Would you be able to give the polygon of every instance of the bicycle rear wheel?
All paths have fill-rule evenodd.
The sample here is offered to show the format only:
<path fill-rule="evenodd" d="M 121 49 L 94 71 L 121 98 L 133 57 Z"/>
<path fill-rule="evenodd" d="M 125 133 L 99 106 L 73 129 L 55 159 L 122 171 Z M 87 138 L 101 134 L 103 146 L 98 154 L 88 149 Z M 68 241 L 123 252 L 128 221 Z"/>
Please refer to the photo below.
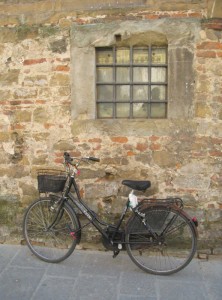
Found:
<path fill-rule="evenodd" d="M 145 214 L 146 222 L 158 236 L 155 239 L 151 233 L 137 216 L 133 217 L 129 222 L 126 229 L 126 249 L 132 261 L 141 269 L 149 273 L 157 275 L 169 275 L 179 271 L 188 265 L 195 253 L 196 249 L 197 239 L 195 230 L 191 220 L 190 220 L 182 213 L 176 209 L 163 206 L 154 206 L 140 211 Z"/>
<path fill-rule="evenodd" d="M 48 198 L 44 198 L 36 201 L 29 206 L 24 217 L 23 224 L 23 233 L 28 246 L 34 255 L 44 261 L 54 263 L 60 262 L 68 257 L 74 250 L 77 243 L 74 232 L 79 228 L 77 218 L 74 214 L 72 210 L 67 203 L 65 203 L 58 216 L 54 224 L 51 228 L 49 227 L 55 219 L 57 212 L 51 208 L 52 206 L 52 201 Z"/>

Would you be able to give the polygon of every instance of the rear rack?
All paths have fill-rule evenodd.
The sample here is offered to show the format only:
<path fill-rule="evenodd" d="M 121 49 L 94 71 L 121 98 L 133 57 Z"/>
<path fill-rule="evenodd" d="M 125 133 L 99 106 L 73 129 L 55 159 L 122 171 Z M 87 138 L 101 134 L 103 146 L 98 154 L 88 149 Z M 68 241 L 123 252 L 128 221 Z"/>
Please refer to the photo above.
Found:
<path fill-rule="evenodd" d="M 162 199 L 148 198 L 144 198 L 140 203 L 139 201 L 138 209 L 141 206 L 147 205 L 148 206 L 155 206 L 159 205 L 172 206 L 176 206 L 178 208 L 182 209 L 183 207 L 183 202 L 181 198 L 171 197 Z"/>

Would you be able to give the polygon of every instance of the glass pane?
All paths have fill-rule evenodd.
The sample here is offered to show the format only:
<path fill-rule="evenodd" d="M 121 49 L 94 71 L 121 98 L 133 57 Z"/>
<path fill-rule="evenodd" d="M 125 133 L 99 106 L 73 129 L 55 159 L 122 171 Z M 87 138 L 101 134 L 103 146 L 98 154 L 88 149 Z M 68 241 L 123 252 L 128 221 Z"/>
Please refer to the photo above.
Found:
<path fill-rule="evenodd" d="M 166 48 L 153 48 L 152 51 L 152 63 L 155 64 L 166 64 Z"/>
<path fill-rule="evenodd" d="M 100 82 L 112 82 L 113 80 L 113 68 L 107 67 L 97 67 L 97 81 Z"/>
<path fill-rule="evenodd" d="M 138 104 L 133 104 L 133 117 L 136 118 L 147 118 L 148 116 L 148 103 L 136 103 Z"/>
<path fill-rule="evenodd" d="M 151 104 L 151 118 L 165 118 L 166 116 L 166 104 L 164 103 L 158 103 L 156 104 Z"/>
<path fill-rule="evenodd" d="M 113 116 L 113 104 L 111 103 L 101 103 L 97 104 L 97 117 L 100 118 L 112 118 Z"/>
<path fill-rule="evenodd" d="M 112 64 L 113 62 L 113 52 L 112 48 L 100 49 L 97 48 L 96 53 L 96 63 L 99 64 Z"/>
<path fill-rule="evenodd" d="M 130 80 L 130 69 L 127 67 L 123 68 L 125 67 L 117 67 L 116 70 L 116 82 L 129 82 Z"/>
<path fill-rule="evenodd" d="M 116 106 L 116 117 L 119 118 L 129 118 L 130 114 L 130 104 L 126 103 L 117 103 Z"/>
<path fill-rule="evenodd" d="M 149 59 L 148 52 L 149 54 L 148 49 L 147 47 L 143 48 L 145 47 L 141 48 L 134 48 L 133 51 L 133 63 L 136 64 L 148 64 Z"/>
<path fill-rule="evenodd" d="M 129 101 L 130 99 L 130 86 L 128 85 L 120 85 L 116 86 L 116 99 L 119 101 Z"/>
<path fill-rule="evenodd" d="M 152 85 L 151 88 L 151 100 L 156 101 L 162 101 L 166 100 L 166 86 L 158 85 Z"/>
<path fill-rule="evenodd" d="M 143 100 L 144 101 L 148 100 L 148 86 L 146 85 L 139 85 L 135 86 L 134 84 L 133 89 L 133 100 L 135 101 L 139 101 Z"/>
<path fill-rule="evenodd" d="M 148 82 L 148 68 L 146 67 L 134 67 L 133 70 L 133 81 L 136 82 Z"/>
<path fill-rule="evenodd" d="M 98 85 L 97 88 L 97 100 L 102 101 L 113 101 L 113 86 L 111 85 Z"/>
<path fill-rule="evenodd" d="M 130 61 L 130 52 L 129 48 L 117 48 L 116 51 L 116 63 L 121 64 L 128 64 Z"/>
<path fill-rule="evenodd" d="M 162 68 L 155 67 L 151 68 L 151 82 L 166 82 L 166 68 Z"/>

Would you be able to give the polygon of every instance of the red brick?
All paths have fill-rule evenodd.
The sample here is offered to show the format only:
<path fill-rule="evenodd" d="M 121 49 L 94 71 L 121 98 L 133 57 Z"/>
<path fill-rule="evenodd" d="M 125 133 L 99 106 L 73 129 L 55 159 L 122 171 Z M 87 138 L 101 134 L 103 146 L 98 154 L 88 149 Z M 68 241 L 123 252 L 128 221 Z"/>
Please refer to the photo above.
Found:
<path fill-rule="evenodd" d="M 149 15 L 145 15 L 144 18 L 146 19 L 153 20 L 158 19 L 161 17 L 159 15 L 155 15 L 147 14 Z"/>
<path fill-rule="evenodd" d="M 67 72 L 71 69 L 70 68 L 69 66 L 62 65 L 57 66 L 55 67 L 55 71 Z"/>
<path fill-rule="evenodd" d="M 138 143 L 136 147 L 136 149 L 142 152 L 146 150 L 147 150 L 148 146 L 147 144 L 143 143 Z"/>
<path fill-rule="evenodd" d="M 211 151 L 210 154 L 210 156 L 218 157 L 222 157 L 222 151 Z"/>
<path fill-rule="evenodd" d="M 222 52 L 216 52 L 217 57 L 218 57 L 222 58 Z"/>
<path fill-rule="evenodd" d="M 203 14 L 202 13 L 194 12 L 190 12 L 192 13 L 188 13 L 188 17 L 197 18 L 203 18 Z"/>
<path fill-rule="evenodd" d="M 150 141 L 154 142 L 158 140 L 160 138 L 157 136 L 153 136 L 155 135 L 149 137 L 149 139 Z"/>
<path fill-rule="evenodd" d="M 211 138 L 210 142 L 212 146 L 213 145 L 222 145 L 222 138 Z"/>
<path fill-rule="evenodd" d="M 89 139 L 88 142 L 93 143 L 100 143 L 103 141 L 99 138 L 92 138 L 94 139 Z"/>
<path fill-rule="evenodd" d="M 214 51 L 210 51 L 198 50 L 196 55 L 198 56 L 196 57 L 211 58 L 215 58 L 216 56 L 216 52 Z"/>
<path fill-rule="evenodd" d="M 151 144 L 150 148 L 153 152 L 154 151 L 160 150 L 161 146 L 162 145 L 153 143 L 154 144 Z"/>
<path fill-rule="evenodd" d="M 128 142 L 128 138 L 126 137 L 113 137 L 110 139 L 114 142 L 121 143 L 127 143 Z"/>
<path fill-rule="evenodd" d="M 204 42 L 202 43 L 198 45 L 197 44 L 197 49 L 214 50 L 222 50 L 222 43 L 216 42 Z"/>
<path fill-rule="evenodd" d="M 205 20 L 204 20 L 202 24 L 202 27 L 215 30 L 222 30 L 222 22 L 221 18 L 216 18 Z"/>
<path fill-rule="evenodd" d="M 11 130 L 24 130 L 25 129 L 25 125 L 22 125 L 18 123 L 17 124 L 13 124 L 11 127 Z"/>
<path fill-rule="evenodd" d="M 38 64 L 46 62 L 46 59 L 45 58 L 41 58 L 39 59 L 30 59 L 24 60 L 23 65 L 29 65 Z"/>
<path fill-rule="evenodd" d="M 44 128 L 47 129 L 48 129 L 54 126 L 54 124 L 50 123 L 44 123 Z"/>
<path fill-rule="evenodd" d="M 127 154 L 127 156 L 134 156 L 136 154 L 132 151 L 128 151 Z"/>
<path fill-rule="evenodd" d="M 46 100 L 36 100 L 36 104 L 45 104 L 46 102 Z"/>
<path fill-rule="evenodd" d="M 210 209 L 214 209 L 215 207 L 215 205 L 213 204 L 208 204 L 207 208 L 208 207 Z"/>
<path fill-rule="evenodd" d="M 62 164 L 64 160 L 63 158 L 56 158 L 54 161 L 55 163 Z"/>

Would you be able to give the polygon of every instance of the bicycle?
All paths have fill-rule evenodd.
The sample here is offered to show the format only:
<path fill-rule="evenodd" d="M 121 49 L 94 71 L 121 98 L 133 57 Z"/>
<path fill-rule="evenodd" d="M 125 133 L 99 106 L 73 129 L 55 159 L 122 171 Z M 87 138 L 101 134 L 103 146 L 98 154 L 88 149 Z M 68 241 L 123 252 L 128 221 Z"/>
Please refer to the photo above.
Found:
<path fill-rule="evenodd" d="M 66 168 L 66 174 L 61 173 L 41 172 L 38 176 L 38 187 L 40 193 L 44 192 L 47 196 L 41 197 L 30 205 L 25 214 L 23 222 L 23 233 L 28 246 L 34 255 L 46 262 L 55 263 L 61 262 L 70 256 L 81 239 L 81 230 L 91 223 L 101 234 L 104 247 L 113 251 L 113 257 L 115 258 L 121 250 L 126 250 L 132 261 L 140 268 L 144 271 L 152 274 L 163 275 L 169 275 L 179 271 L 188 265 L 194 256 L 197 246 L 197 219 L 189 217 L 183 209 L 183 201 L 179 198 L 170 198 L 162 199 L 146 198 L 140 201 L 134 193 L 134 191 L 144 191 L 151 186 L 151 181 L 122 180 L 122 184 L 131 189 L 129 196 L 119 220 L 116 224 L 110 224 L 101 220 L 95 212 L 88 207 L 81 197 L 76 181 L 76 177 L 79 172 L 79 167 L 82 162 L 99 162 L 100 159 L 93 157 L 72 158 L 69 153 L 64 152 L 64 161 Z M 88 220 L 86 224 L 81 225 L 77 211 L 85 216 Z M 122 224 L 129 210 L 131 214 L 124 228 Z M 72 186 L 74 188 L 75 194 L 71 191 Z M 60 197 L 56 193 L 58 192 L 62 192 Z"/>

